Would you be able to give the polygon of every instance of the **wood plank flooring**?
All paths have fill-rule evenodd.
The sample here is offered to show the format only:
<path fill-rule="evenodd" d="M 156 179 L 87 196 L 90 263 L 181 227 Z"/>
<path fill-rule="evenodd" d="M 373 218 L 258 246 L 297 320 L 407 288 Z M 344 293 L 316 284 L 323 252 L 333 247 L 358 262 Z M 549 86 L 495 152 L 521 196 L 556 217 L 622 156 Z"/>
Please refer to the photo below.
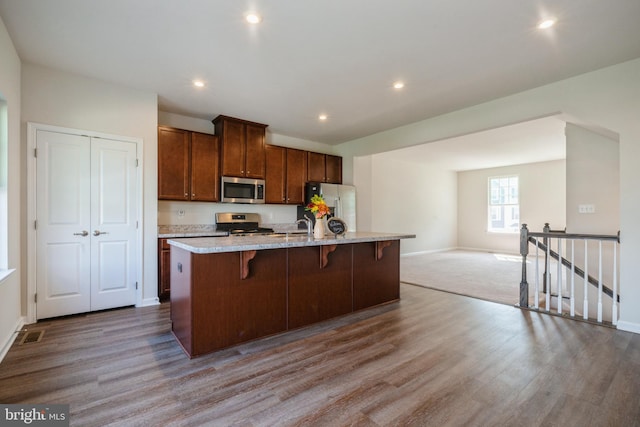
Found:
<path fill-rule="evenodd" d="M 124 425 L 157 426 L 291 426 L 298 425 L 321 426 L 462 426 L 640 426 L 640 335 L 518 309 L 513 307 L 403 284 L 400 301 L 292 332 L 251 342 L 192 360 L 188 359 L 170 333 L 168 303 L 157 307 L 129 308 L 42 322 L 29 326 L 28 330 L 46 330 L 41 343 L 14 344 L 0 366 L 0 403 L 70 403 L 71 425 L 86 426 Z"/>

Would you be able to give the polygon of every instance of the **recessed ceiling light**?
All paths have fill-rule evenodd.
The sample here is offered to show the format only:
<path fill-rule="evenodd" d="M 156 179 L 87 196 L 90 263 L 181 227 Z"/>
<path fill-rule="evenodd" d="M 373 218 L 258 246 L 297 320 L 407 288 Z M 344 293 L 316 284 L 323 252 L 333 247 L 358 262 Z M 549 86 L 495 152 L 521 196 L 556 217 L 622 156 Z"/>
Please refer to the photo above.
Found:
<path fill-rule="evenodd" d="M 326 121 L 328 118 L 329 117 L 325 114 L 320 114 L 318 117 L 319 120 L 322 121 Z"/>
<path fill-rule="evenodd" d="M 193 83 L 194 86 L 199 88 L 203 88 L 205 85 L 205 83 L 203 81 L 199 80 L 194 80 Z"/>
<path fill-rule="evenodd" d="M 262 19 L 261 16 L 255 13 L 250 13 L 246 15 L 245 18 L 247 22 L 252 24 L 256 24 L 260 23 Z"/>
<path fill-rule="evenodd" d="M 398 81 L 394 83 L 393 86 L 395 89 L 401 89 L 406 85 L 402 82 L 400 81 Z"/>
<path fill-rule="evenodd" d="M 538 24 L 538 28 L 541 29 L 547 29 L 553 26 L 556 22 L 556 20 L 551 18 L 542 21 Z"/>

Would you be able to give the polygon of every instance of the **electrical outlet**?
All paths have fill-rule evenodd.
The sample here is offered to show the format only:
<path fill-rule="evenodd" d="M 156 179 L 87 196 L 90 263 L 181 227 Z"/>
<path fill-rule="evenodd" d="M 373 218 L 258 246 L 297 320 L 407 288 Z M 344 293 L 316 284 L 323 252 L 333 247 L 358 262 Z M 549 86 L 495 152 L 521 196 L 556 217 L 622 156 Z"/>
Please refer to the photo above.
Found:
<path fill-rule="evenodd" d="M 595 205 L 591 204 L 582 204 L 578 205 L 578 212 L 582 214 L 591 214 L 595 213 Z"/>
<path fill-rule="evenodd" d="M 183 209 L 179 209 L 181 210 L 178 210 L 177 215 L 178 213 L 178 217 L 184 217 L 185 215 L 185 211 Z"/>

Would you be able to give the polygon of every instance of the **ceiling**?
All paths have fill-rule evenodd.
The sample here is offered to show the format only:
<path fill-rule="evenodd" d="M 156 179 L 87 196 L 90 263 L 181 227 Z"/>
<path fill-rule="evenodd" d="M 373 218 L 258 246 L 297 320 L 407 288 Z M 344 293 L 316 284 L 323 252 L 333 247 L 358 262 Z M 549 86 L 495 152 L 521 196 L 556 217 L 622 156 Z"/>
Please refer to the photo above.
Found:
<path fill-rule="evenodd" d="M 565 159 L 566 155 L 565 120 L 562 116 L 551 116 L 512 125 L 420 145 L 387 152 L 378 155 L 388 159 L 421 164 L 427 166 L 432 165 L 444 170 L 461 171 L 474 170 Z"/>
<path fill-rule="evenodd" d="M 636 0 L 517 0 L 452 1 L 446 0 L 328 0 L 322 1 L 274 0 L 0 0 L 0 13 L 22 61 L 87 76 L 158 94 L 160 110 L 210 120 L 220 113 L 270 125 L 271 132 L 333 145 L 594 70 L 640 57 L 640 1 Z M 552 16 L 558 23 L 546 32 L 535 28 L 539 20 Z M 247 11 L 257 11 L 262 17 L 262 23 L 253 26 L 243 21 Z M 193 79 L 203 79 L 205 87 L 197 90 L 192 84 Z M 399 79 L 406 84 L 400 91 L 391 86 Z M 320 113 L 329 115 L 325 122 L 317 120 Z"/>

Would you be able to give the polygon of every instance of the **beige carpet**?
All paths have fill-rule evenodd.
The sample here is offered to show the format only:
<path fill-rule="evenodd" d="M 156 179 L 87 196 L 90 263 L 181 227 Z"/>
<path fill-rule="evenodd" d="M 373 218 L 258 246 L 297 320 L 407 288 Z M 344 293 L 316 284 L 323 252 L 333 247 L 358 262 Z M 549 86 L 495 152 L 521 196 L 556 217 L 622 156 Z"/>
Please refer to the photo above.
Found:
<path fill-rule="evenodd" d="M 521 257 L 514 255 L 509 255 L 494 253 L 458 250 L 419 255 L 401 257 L 401 281 L 408 283 L 445 291 L 515 306 L 519 301 L 519 286 L 521 279 Z M 527 265 L 530 290 L 530 304 L 533 303 L 533 287 L 534 267 L 529 261 Z"/>

